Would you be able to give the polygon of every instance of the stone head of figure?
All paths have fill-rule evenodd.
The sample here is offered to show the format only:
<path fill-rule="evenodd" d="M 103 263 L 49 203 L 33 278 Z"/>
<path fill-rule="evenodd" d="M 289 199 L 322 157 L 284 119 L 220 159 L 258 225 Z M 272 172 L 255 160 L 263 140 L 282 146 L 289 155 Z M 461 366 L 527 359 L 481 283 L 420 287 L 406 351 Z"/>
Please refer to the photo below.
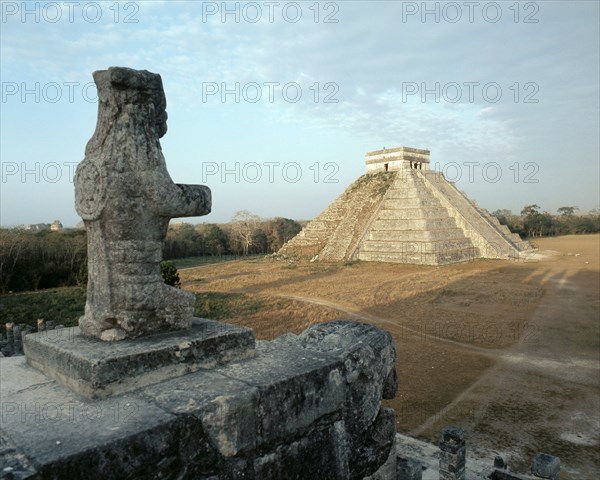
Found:
<path fill-rule="evenodd" d="M 113 107 L 124 105 L 138 105 L 142 107 L 147 107 L 147 114 L 155 124 L 159 138 L 165 135 L 167 128 L 166 100 L 160 75 L 149 72 L 145 70 L 141 71 L 122 67 L 111 67 L 107 70 L 100 70 L 93 73 L 93 77 L 98 89 L 99 102 L 108 106 L 111 111 Z"/>

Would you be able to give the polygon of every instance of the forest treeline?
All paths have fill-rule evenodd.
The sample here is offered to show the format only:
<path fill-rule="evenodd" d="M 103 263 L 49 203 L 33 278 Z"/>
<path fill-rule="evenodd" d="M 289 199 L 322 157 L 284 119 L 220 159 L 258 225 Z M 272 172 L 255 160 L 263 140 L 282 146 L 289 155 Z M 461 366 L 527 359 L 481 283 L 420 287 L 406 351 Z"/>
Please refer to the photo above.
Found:
<path fill-rule="evenodd" d="M 580 213 L 575 206 L 560 207 L 556 214 L 542 211 L 540 206 L 533 204 L 524 207 L 518 216 L 514 214 L 509 210 L 497 210 L 492 213 L 503 225 L 507 225 L 511 232 L 517 233 L 524 239 L 537 237 L 573 234 L 584 234 L 600 232 L 600 209 L 595 209 L 588 213 Z"/>
<path fill-rule="evenodd" d="M 21 228 L 0 228 L 0 293 L 34 290 L 64 286 L 85 285 L 87 278 L 87 239 L 85 229 L 64 229 L 56 231 L 47 230 L 39 232 L 31 232 Z M 235 213 L 231 222 L 224 224 L 205 224 L 193 225 L 186 223 L 175 223 L 169 226 L 166 240 L 163 246 L 163 257 L 167 260 L 199 256 L 208 256 L 266 254 L 278 251 L 284 243 L 294 237 L 302 228 L 301 223 L 285 218 L 263 219 L 246 211 Z"/>
<path fill-rule="evenodd" d="M 1 228 L 0 233 L 0 293 L 14 292 L 85 284 L 87 280 L 87 242 L 85 229 L 66 229 L 55 231 L 30 232 L 22 228 Z M 201 224 L 175 223 L 170 225 L 163 248 L 163 257 L 168 260 L 190 257 L 259 254 L 268 254 L 276 252 L 302 229 L 302 223 L 286 218 L 262 219 L 246 210 L 235 214 L 231 222 L 224 224 Z M 600 212 L 596 210 L 589 213 L 578 213 L 576 207 L 561 207 L 556 214 L 544 213 L 538 205 L 527 205 L 518 216 L 507 210 L 497 210 L 491 213 L 514 232 L 525 238 L 556 235 L 594 233 L 600 231 Z"/>

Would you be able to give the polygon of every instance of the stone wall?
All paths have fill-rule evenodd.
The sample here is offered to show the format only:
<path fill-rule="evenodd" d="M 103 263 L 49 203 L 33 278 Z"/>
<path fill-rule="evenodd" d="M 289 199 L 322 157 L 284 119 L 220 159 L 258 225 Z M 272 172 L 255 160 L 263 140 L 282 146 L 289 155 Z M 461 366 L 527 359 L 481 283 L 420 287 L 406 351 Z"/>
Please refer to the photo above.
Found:
<path fill-rule="evenodd" d="M 400 170 L 406 168 L 411 168 L 411 163 L 418 163 L 421 169 L 425 170 L 429 169 L 430 159 L 430 154 L 429 150 L 419 149 L 407 147 L 396 147 L 398 148 L 385 149 L 376 151 L 368 152 L 365 157 L 366 169 L 367 173 L 394 171 Z"/>

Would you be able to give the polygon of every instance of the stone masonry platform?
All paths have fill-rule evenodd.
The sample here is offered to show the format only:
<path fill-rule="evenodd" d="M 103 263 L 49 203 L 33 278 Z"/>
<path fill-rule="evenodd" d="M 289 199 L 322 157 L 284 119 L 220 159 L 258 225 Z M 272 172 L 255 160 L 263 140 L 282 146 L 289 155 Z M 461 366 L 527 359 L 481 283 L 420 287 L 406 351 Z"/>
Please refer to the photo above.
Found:
<path fill-rule="evenodd" d="M 347 321 L 338 321 L 312 326 L 300 335 L 288 334 L 270 342 L 257 342 L 255 357 L 197 371 L 122 394 L 96 400 L 85 399 L 27 364 L 23 357 L 0 358 L 1 392 L 0 469 L 18 479 L 66 478 L 139 479 L 361 479 L 376 472 L 388 459 L 394 459 L 395 416 L 393 410 L 381 406 L 381 399 L 396 395 L 395 350 L 390 334 L 373 326 Z"/>
<path fill-rule="evenodd" d="M 253 331 L 245 327 L 195 318 L 191 329 L 154 334 L 140 339 L 108 343 L 92 337 L 83 336 L 77 327 L 39 332 L 25 336 L 24 349 L 28 364 L 83 396 L 92 399 L 128 392 L 137 388 L 196 371 L 201 368 L 208 368 L 255 356 L 255 337 Z"/>

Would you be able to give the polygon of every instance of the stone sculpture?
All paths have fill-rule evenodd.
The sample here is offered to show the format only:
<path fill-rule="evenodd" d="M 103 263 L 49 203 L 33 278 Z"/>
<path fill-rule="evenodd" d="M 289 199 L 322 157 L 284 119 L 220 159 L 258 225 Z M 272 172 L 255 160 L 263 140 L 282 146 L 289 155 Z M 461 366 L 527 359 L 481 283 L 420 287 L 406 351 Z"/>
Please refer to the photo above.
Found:
<path fill-rule="evenodd" d="M 98 90 L 99 106 L 96 130 L 86 147 L 85 158 L 78 166 L 75 177 L 75 205 L 86 226 L 88 238 L 88 281 L 86 311 L 79 321 L 81 333 L 107 341 L 138 337 L 157 332 L 184 329 L 191 327 L 195 299 L 193 294 L 165 285 L 161 277 L 162 245 L 170 218 L 207 215 L 211 208 L 211 192 L 207 186 L 175 184 L 169 176 L 159 140 L 167 131 L 166 101 L 160 75 L 126 68 L 113 67 L 92 74 Z"/>

